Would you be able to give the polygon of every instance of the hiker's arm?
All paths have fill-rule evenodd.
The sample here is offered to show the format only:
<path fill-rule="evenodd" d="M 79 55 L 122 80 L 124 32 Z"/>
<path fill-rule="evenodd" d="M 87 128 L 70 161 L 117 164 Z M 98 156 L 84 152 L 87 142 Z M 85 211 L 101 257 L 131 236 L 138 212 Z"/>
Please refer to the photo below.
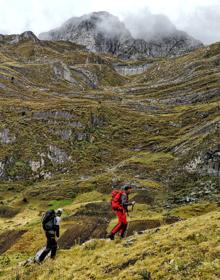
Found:
<path fill-rule="evenodd" d="M 121 199 L 121 205 L 122 205 L 124 209 L 126 209 L 127 212 L 128 210 L 128 206 L 132 205 L 132 203 L 131 202 L 127 202 L 127 195 L 126 194 L 122 194 Z"/>
<path fill-rule="evenodd" d="M 56 236 L 59 237 L 60 235 L 60 229 L 59 225 L 56 225 Z"/>
<path fill-rule="evenodd" d="M 126 202 L 127 198 L 128 197 L 124 194 L 122 194 L 121 199 L 121 203 L 123 207 L 125 207 L 130 206 L 134 204 L 134 202 Z"/>

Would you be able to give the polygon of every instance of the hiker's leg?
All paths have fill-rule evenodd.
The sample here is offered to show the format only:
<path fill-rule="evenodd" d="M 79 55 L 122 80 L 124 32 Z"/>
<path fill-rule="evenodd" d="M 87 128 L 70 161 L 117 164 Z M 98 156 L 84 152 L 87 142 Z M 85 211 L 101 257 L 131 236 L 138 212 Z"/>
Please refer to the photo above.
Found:
<path fill-rule="evenodd" d="M 127 224 L 124 224 L 124 225 L 121 231 L 120 230 L 120 234 L 121 238 L 124 238 L 127 228 Z"/>
<path fill-rule="evenodd" d="M 42 253 L 39 258 L 39 262 L 42 262 L 50 251 L 50 248 L 45 248 L 45 249 Z"/>
<path fill-rule="evenodd" d="M 127 227 L 127 214 L 125 213 L 124 212 L 122 218 L 121 216 L 121 220 L 123 224 L 123 225 L 119 232 L 120 236 L 123 238 L 125 234 Z"/>
<path fill-rule="evenodd" d="M 50 251 L 51 249 L 51 236 L 50 234 L 46 232 L 47 244 L 45 249 L 42 253 L 39 258 L 39 262 L 42 262 Z"/>
<path fill-rule="evenodd" d="M 57 242 L 55 238 L 55 234 L 54 237 L 51 241 L 52 242 L 51 247 L 51 258 L 54 259 L 56 255 L 57 247 Z"/>
<path fill-rule="evenodd" d="M 122 229 L 123 225 L 123 217 L 124 213 L 121 211 L 117 211 L 116 214 L 118 218 L 118 224 L 112 229 L 111 234 L 114 235 L 119 231 Z"/>

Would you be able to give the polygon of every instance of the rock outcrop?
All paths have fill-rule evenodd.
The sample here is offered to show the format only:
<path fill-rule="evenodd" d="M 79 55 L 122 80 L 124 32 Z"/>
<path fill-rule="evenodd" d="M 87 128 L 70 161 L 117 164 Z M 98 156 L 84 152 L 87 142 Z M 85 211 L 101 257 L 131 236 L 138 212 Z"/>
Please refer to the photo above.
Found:
<path fill-rule="evenodd" d="M 40 41 L 35 35 L 32 31 L 26 31 L 21 34 L 9 35 L 4 35 L 0 34 L 0 43 L 4 43 L 4 42 L 12 44 L 16 44 L 20 42 L 28 41 L 32 41 L 36 43 L 39 43 Z"/>
<path fill-rule="evenodd" d="M 0 143 L 3 144 L 8 144 L 13 143 L 16 139 L 17 138 L 13 135 L 14 136 L 10 135 L 9 129 L 3 129 L 1 130 L 0 131 Z"/>
<path fill-rule="evenodd" d="M 132 65 L 116 64 L 112 66 L 114 67 L 114 69 L 120 74 L 126 76 L 135 75 L 140 74 L 146 71 L 151 65 L 152 64 L 148 64 Z"/>
<path fill-rule="evenodd" d="M 214 150 L 211 150 L 203 154 L 196 158 L 192 161 L 186 166 L 186 170 L 191 173 L 196 172 L 198 172 L 204 175 L 209 174 L 207 175 L 220 177 L 220 150 L 218 149 Z"/>
<path fill-rule="evenodd" d="M 106 53 L 110 53 L 124 59 L 135 59 L 147 57 L 162 57 L 180 55 L 202 46 L 201 42 L 193 38 L 186 33 L 176 29 L 170 34 L 146 41 L 142 39 L 134 39 L 129 31 L 124 24 L 116 17 L 106 12 L 97 12 L 79 17 L 73 17 L 66 22 L 59 28 L 54 29 L 48 32 L 42 33 L 38 36 L 42 40 L 65 40 L 74 42 L 86 46 L 88 50 L 95 52 Z"/>

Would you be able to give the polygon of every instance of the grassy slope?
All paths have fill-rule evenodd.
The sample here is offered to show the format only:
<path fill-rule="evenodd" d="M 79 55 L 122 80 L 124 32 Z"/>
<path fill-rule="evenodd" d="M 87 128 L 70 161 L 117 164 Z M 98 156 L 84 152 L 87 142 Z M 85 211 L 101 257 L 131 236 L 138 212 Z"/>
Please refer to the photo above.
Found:
<path fill-rule="evenodd" d="M 3 270 L 2 275 L 2 279 L 35 279 L 44 279 L 49 277 L 51 279 L 104 279 L 146 279 L 149 272 L 151 273 L 152 279 L 219 279 L 220 264 L 219 259 L 220 250 L 219 245 L 219 228 L 220 212 L 212 211 L 212 212 L 168 226 L 163 226 L 159 231 L 149 230 L 143 235 L 129 238 L 130 242 L 126 240 L 122 242 L 118 240 L 114 242 L 95 240 L 67 251 L 60 251 L 56 260 L 52 261 L 48 260 L 40 266 L 35 264 L 25 268 L 16 268 Z M 24 251 L 30 251 L 35 247 L 25 243 L 24 239 L 8 251 L 9 256 L 13 256 L 18 255 L 18 260 L 21 254 L 16 253 L 22 249 L 24 255 Z M 12 262 L 16 262 L 16 259 L 12 258 Z M 0 261 L 3 263 L 3 256 Z M 26 235 L 26 239 L 31 236 Z M 39 244 L 43 240 L 38 240 Z M 33 240 L 37 239 L 32 236 Z"/>
<path fill-rule="evenodd" d="M 216 127 L 219 121 L 219 69 L 220 49 L 219 44 L 198 50 L 190 54 L 177 58 L 157 61 L 146 73 L 125 79 L 112 70 L 110 63 L 118 59 L 88 53 L 82 48 L 70 43 L 63 42 L 36 44 L 25 42 L 15 46 L 0 46 L 0 65 L 1 128 L 9 128 L 10 134 L 16 136 L 16 142 L 9 144 L 0 144 L 0 161 L 13 157 L 7 169 L 7 180 L 0 184 L 0 198 L 4 205 L 18 209 L 20 214 L 9 219 L 0 218 L 1 233 L 14 228 L 28 230 L 12 248 L 0 257 L 3 269 L 0 275 L 5 279 L 16 279 L 30 279 L 61 278 L 64 272 L 64 279 L 147 279 L 147 271 L 152 272 L 152 279 L 218 279 L 219 257 L 218 239 L 219 213 L 214 203 L 201 204 L 174 208 L 168 213 L 190 219 L 171 226 L 164 226 L 159 232 L 149 231 L 145 235 L 137 237 L 133 245 L 127 248 L 120 242 L 95 241 L 85 246 L 73 248 L 69 251 L 61 251 L 55 265 L 49 261 L 41 266 L 33 266 L 23 269 L 17 267 L 17 263 L 31 256 L 45 242 L 40 227 L 40 212 L 50 207 L 64 207 L 67 216 L 75 213 L 80 206 L 89 202 L 109 200 L 109 193 L 112 185 L 128 182 L 134 183 L 139 187 L 144 186 L 153 196 L 153 207 L 148 202 L 138 205 L 131 218 L 135 220 L 150 219 L 160 219 L 168 212 L 162 208 L 165 198 L 175 192 L 177 196 L 183 193 L 189 193 L 196 183 L 214 180 L 212 177 L 192 176 L 183 172 L 183 166 L 199 154 L 219 145 L 219 131 Z M 53 145 L 62 149 L 74 160 L 56 165 L 46 158 L 44 167 L 40 171 L 51 172 L 53 176 L 51 180 L 36 179 L 36 173 L 32 172 L 28 164 L 30 160 L 39 161 L 41 152 L 47 154 L 49 145 Z M 62 64 L 87 69 L 99 77 L 99 86 L 94 90 L 86 79 L 71 69 L 71 74 L 77 83 L 67 81 L 54 74 L 53 67 L 57 65 L 62 68 Z M 53 116 L 45 119 L 38 119 L 33 115 L 39 112 L 69 112 L 70 118 Z M 71 129 L 73 133 L 71 139 L 65 140 L 59 136 L 60 130 Z M 91 140 L 75 141 L 75 133 L 89 133 Z M 99 125 L 92 125 L 92 114 L 105 121 Z M 83 124 L 81 128 L 71 128 L 69 122 L 79 122 Z M 15 76 L 15 83 L 10 83 L 11 76 Z M 28 200 L 28 204 L 21 202 L 25 196 Z M 213 195 L 212 199 L 217 199 L 218 195 Z M 198 218 L 190 218 L 205 213 Z M 68 225 L 64 223 L 63 230 Z M 112 220 L 111 225 L 116 221 Z"/>

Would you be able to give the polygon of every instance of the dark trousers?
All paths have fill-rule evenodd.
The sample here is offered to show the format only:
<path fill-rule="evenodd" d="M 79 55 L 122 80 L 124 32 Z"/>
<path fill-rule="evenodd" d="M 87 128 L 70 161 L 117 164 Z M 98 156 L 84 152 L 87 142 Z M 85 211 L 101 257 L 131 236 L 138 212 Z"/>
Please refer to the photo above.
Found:
<path fill-rule="evenodd" d="M 55 233 L 53 234 L 52 234 L 48 232 L 46 232 L 47 244 L 45 249 L 42 253 L 39 258 L 39 261 L 42 262 L 51 250 L 51 258 L 55 258 L 57 249 L 57 242 L 55 237 Z"/>

